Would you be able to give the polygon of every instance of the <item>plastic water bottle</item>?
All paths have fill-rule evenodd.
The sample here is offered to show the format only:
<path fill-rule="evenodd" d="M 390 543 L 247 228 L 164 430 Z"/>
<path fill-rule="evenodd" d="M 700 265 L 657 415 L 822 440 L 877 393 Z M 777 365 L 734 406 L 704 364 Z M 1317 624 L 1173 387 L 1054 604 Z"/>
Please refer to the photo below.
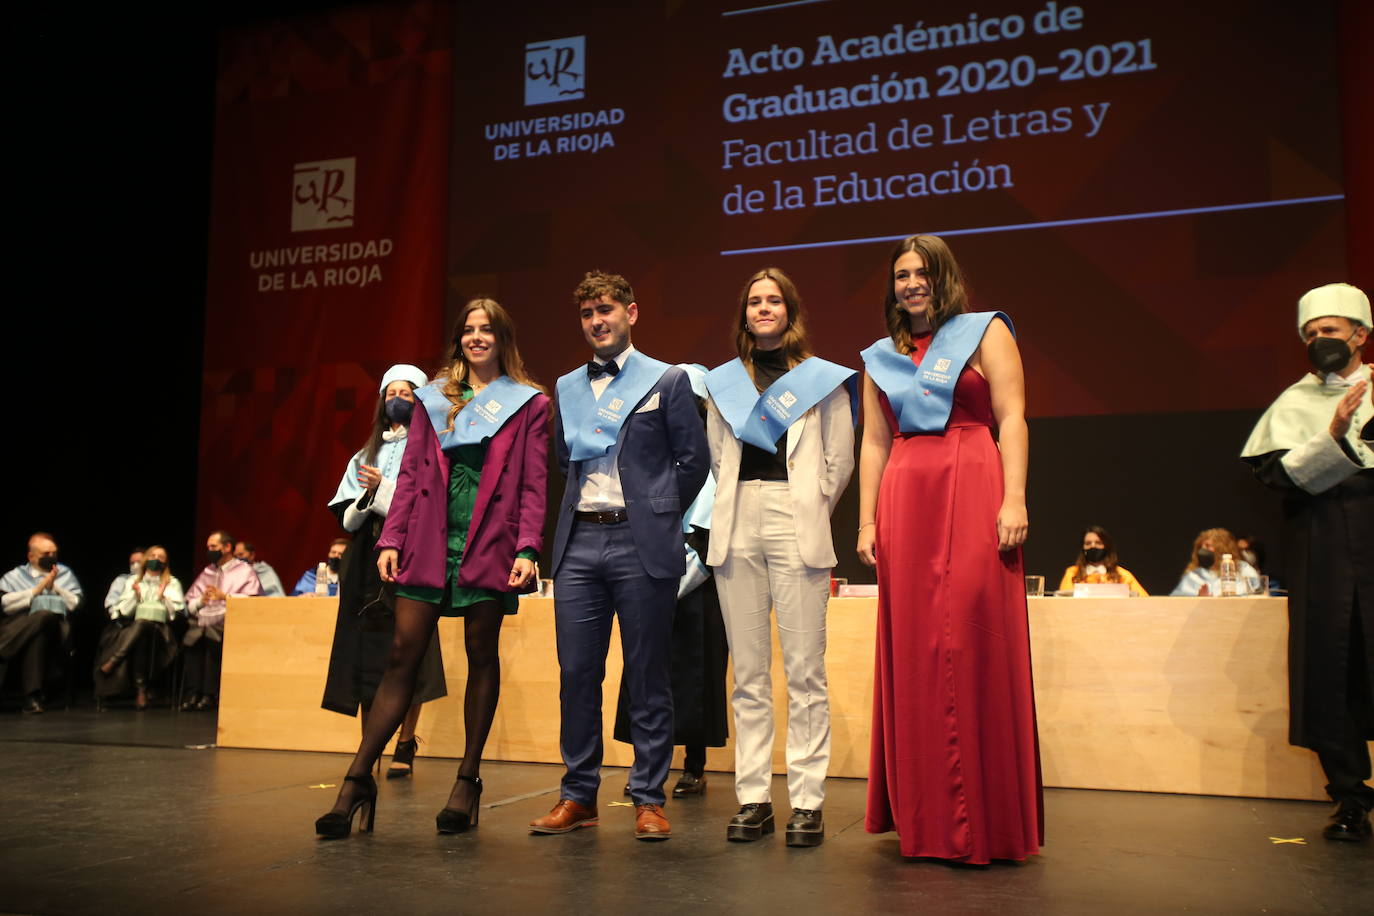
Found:
<path fill-rule="evenodd" d="M 329 593 L 329 585 L 328 578 L 329 568 L 327 562 L 320 562 L 317 567 L 314 594 L 318 597 L 328 597 Z M 1234 579 L 1234 568 L 1233 570 L 1233 581 Z"/>
<path fill-rule="evenodd" d="M 1240 595 L 1237 568 L 1232 554 L 1223 554 L 1219 569 L 1219 594 L 1224 597 L 1231 596 L 1236 596 Z"/>

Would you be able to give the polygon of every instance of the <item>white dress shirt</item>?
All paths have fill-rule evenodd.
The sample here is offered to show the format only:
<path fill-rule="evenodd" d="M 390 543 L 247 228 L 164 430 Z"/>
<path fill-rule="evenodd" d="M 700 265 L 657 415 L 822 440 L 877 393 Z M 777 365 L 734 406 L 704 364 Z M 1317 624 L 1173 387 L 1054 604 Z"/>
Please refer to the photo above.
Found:
<path fill-rule="evenodd" d="M 607 511 L 625 508 L 625 503 L 618 470 L 618 459 L 622 440 L 618 437 L 616 442 L 605 456 L 580 462 L 579 500 L 576 511 Z M 593 394 L 598 402 L 612 380 L 612 376 L 604 374 L 590 382 Z M 633 351 L 633 345 L 628 345 L 613 359 L 622 371 L 628 358 Z M 596 362 L 605 366 L 606 361 L 596 358 Z"/>

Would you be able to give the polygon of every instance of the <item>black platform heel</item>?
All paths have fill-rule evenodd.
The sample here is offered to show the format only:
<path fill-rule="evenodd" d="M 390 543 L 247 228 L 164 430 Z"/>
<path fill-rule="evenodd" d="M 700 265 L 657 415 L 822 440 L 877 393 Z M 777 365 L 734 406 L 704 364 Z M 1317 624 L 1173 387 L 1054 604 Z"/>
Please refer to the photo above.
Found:
<path fill-rule="evenodd" d="M 418 736 L 413 736 L 411 740 L 406 742 L 398 742 L 395 746 L 391 760 L 391 765 L 387 770 L 385 775 L 388 780 L 408 777 L 412 775 L 414 758 L 418 748 L 419 741 Z M 405 769 L 396 769 L 400 765 Z"/>
<path fill-rule="evenodd" d="M 476 788 L 476 794 L 466 810 L 462 810 L 445 807 L 435 816 L 437 832 L 447 834 L 464 832 L 478 825 L 480 810 L 480 800 L 483 786 L 480 777 L 466 776 L 460 773 L 456 779 L 472 783 Z"/>
<path fill-rule="evenodd" d="M 364 796 L 353 800 L 348 813 L 330 812 L 318 818 L 315 824 L 316 833 L 321 837 L 332 838 L 345 838 L 350 836 L 354 814 L 366 807 L 366 818 L 364 822 L 360 817 L 359 831 L 373 832 L 374 827 L 377 789 L 375 781 L 370 774 L 365 776 L 345 775 L 345 782 L 354 782 L 364 787 Z"/>

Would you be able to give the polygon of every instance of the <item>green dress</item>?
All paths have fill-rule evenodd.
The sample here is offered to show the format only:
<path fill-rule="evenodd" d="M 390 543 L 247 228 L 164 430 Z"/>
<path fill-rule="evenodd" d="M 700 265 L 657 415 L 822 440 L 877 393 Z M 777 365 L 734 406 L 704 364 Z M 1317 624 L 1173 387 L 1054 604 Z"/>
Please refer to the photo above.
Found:
<path fill-rule="evenodd" d="M 464 616 L 467 608 L 484 601 L 496 600 L 505 614 L 515 614 L 519 599 L 516 593 L 458 586 L 456 584 L 474 510 L 487 444 L 483 443 L 459 446 L 444 451 L 450 462 L 447 522 L 447 560 L 445 586 L 441 588 L 418 586 L 397 586 L 397 596 L 440 606 L 442 616 Z M 538 555 L 527 547 L 516 555 L 534 561 Z"/>

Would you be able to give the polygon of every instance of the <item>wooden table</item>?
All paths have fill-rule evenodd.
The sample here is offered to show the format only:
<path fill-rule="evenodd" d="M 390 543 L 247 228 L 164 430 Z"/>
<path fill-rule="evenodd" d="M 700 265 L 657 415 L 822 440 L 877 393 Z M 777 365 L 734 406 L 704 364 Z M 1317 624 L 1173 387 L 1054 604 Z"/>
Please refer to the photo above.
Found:
<path fill-rule="evenodd" d="M 1044 782 L 1049 786 L 1304 799 L 1323 799 L 1323 778 L 1313 753 L 1287 745 L 1286 622 L 1285 599 L 1263 598 L 1031 598 L 1030 615 Z M 358 721 L 319 709 L 336 613 L 335 598 L 231 598 L 227 618 L 218 742 L 221 746 L 351 752 L 357 748 Z M 558 763 L 559 706 L 552 599 L 522 599 L 520 614 L 506 618 L 501 641 L 502 695 L 485 757 L 498 760 Z M 866 777 L 868 767 L 876 598 L 845 598 L 829 602 L 827 663 L 831 693 L 833 776 Z M 463 751 L 462 694 L 466 670 L 460 620 L 444 619 L 439 627 L 450 696 L 425 705 L 420 720 L 421 754 L 459 758 Z M 605 697 L 606 765 L 629 765 L 632 749 L 610 739 L 621 667 L 617 635 L 607 665 Z M 783 772 L 786 690 L 775 642 L 774 691 L 779 718 L 774 758 L 776 771 Z M 708 768 L 732 770 L 733 747 L 708 752 Z"/>

